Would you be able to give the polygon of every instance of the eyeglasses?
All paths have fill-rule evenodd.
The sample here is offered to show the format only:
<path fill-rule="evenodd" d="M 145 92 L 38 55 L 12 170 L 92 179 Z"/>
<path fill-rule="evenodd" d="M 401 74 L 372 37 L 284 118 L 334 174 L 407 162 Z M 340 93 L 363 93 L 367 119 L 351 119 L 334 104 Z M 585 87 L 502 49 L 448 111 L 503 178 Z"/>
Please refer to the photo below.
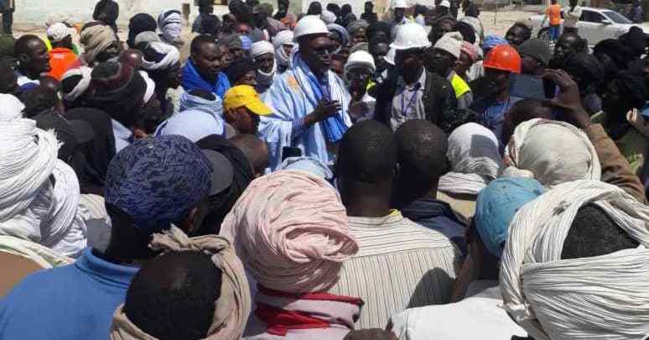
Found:
<path fill-rule="evenodd" d="M 325 56 L 331 54 L 333 54 L 334 50 L 333 46 L 324 46 L 320 47 L 312 49 L 313 53 L 320 56 Z"/>

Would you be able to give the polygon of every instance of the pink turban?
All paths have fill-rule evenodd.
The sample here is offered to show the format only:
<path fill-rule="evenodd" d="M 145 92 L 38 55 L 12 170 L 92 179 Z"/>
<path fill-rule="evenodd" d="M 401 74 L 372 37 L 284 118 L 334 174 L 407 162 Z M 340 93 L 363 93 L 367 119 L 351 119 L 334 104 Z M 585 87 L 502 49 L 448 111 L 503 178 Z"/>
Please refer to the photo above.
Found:
<path fill-rule="evenodd" d="M 476 63 L 474 62 L 478 61 L 479 56 L 478 47 L 475 45 L 468 42 L 464 41 L 461 46 L 461 52 L 466 53 L 469 57 L 471 60 L 471 62 Z"/>
<path fill-rule="evenodd" d="M 280 291 L 295 293 L 326 291 L 337 283 L 342 263 L 358 252 L 358 245 L 348 227 L 348 217 L 337 193 L 330 184 L 320 177 L 301 171 L 284 170 L 276 172 L 253 181 L 239 199 L 222 224 L 221 234 L 233 241 L 238 255 L 257 282 L 264 287 Z"/>

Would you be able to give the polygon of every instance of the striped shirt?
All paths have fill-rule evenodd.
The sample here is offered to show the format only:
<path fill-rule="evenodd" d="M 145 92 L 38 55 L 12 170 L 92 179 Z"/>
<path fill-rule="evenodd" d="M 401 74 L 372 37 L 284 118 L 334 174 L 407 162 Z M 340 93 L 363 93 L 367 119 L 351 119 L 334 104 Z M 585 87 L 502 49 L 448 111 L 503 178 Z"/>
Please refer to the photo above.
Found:
<path fill-rule="evenodd" d="M 436 304 L 448 303 L 451 295 L 452 286 L 459 268 L 460 253 L 446 236 L 436 231 L 428 229 L 413 222 L 396 212 L 387 216 L 378 218 L 349 217 L 349 226 L 357 239 L 360 247 L 359 251 L 354 257 L 343 264 L 339 282 L 328 292 L 336 294 L 363 298 L 365 304 L 361 310 L 361 315 L 356 324 L 356 329 L 375 328 L 385 328 L 390 316 L 403 311 L 407 308 Z"/>

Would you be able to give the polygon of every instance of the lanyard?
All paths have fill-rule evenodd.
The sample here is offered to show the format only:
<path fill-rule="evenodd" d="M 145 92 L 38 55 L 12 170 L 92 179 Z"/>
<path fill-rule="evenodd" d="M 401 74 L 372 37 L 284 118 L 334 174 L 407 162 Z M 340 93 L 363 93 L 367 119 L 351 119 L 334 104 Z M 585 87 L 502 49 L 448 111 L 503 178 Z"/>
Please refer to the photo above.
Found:
<path fill-rule="evenodd" d="M 406 114 L 409 109 L 414 103 L 417 96 L 417 93 L 419 89 L 420 85 L 420 83 L 416 83 L 414 89 L 413 88 L 413 93 L 409 100 L 407 106 L 405 103 L 405 99 L 406 93 L 405 87 L 402 94 L 401 99 L 401 113 L 403 117 L 407 117 Z"/>

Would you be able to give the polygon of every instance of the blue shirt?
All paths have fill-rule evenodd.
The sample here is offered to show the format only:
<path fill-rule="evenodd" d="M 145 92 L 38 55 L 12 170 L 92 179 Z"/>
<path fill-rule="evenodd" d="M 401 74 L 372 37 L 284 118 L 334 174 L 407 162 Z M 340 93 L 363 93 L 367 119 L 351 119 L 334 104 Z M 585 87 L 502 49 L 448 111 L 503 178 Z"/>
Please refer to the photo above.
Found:
<path fill-rule="evenodd" d="M 468 250 L 465 235 L 466 228 L 458 219 L 453 212 L 449 204 L 436 199 L 427 198 L 423 198 L 414 201 L 407 206 L 401 209 L 402 215 L 415 222 L 427 228 L 441 232 L 457 245 L 463 255 L 467 255 Z"/>
<path fill-rule="evenodd" d="M 85 340 L 92 339 L 108 339 L 114 311 L 124 300 L 130 282 L 139 268 L 114 264 L 101 259 L 94 255 L 91 248 L 87 248 L 79 259 L 73 264 L 66 266 L 37 272 L 27 277 L 8 294 L 0 303 L 0 339 L 28 339 L 32 340 L 47 339 Z"/>
<path fill-rule="evenodd" d="M 487 107 L 482 114 L 482 119 L 483 125 L 493 131 L 496 136 L 500 139 L 502 139 L 502 126 L 504 121 L 505 113 L 517 102 L 522 99 L 518 97 L 510 96 L 508 100 L 504 102 L 494 101 Z"/>

